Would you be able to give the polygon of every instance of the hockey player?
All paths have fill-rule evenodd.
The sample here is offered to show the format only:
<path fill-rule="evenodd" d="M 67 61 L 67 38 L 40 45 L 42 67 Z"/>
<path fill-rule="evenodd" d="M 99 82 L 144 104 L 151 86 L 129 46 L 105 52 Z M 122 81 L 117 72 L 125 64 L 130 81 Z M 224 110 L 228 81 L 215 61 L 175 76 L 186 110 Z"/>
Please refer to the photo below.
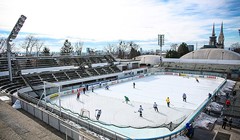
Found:
<path fill-rule="evenodd" d="M 138 111 L 140 113 L 140 117 L 142 117 L 142 113 L 143 109 L 141 105 L 140 106 L 140 107 Z"/>
<path fill-rule="evenodd" d="M 157 102 L 154 102 L 153 107 L 156 112 L 159 112 L 158 109 L 157 105 L 158 106 L 156 103 Z"/>
<path fill-rule="evenodd" d="M 127 105 L 129 101 L 130 101 L 128 97 L 126 96 L 124 96 L 126 104 L 127 102 Z"/>
<path fill-rule="evenodd" d="M 85 94 L 86 90 L 85 86 L 84 88 L 83 86 L 83 94 Z"/>
<path fill-rule="evenodd" d="M 89 88 L 89 85 L 86 85 L 86 89 L 88 92 Z"/>
<path fill-rule="evenodd" d="M 183 99 L 183 101 L 187 102 L 186 101 L 186 99 L 187 97 L 185 93 L 183 93 L 183 97 L 182 95 Z"/>
<path fill-rule="evenodd" d="M 107 90 L 109 90 L 109 86 L 107 84 L 105 88 Z"/>
<path fill-rule="evenodd" d="M 133 88 L 135 88 L 135 82 L 133 82 Z"/>
<path fill-rule="evenodd" d="M 80 90 L 78 88 L 77 92 L 78 91 L 77 95 L 77 99 L 79 99 L 80 95 Z"/>
<path fill-rule="evenodd" d="M 212 94 L 210 92 L 208 95 L 209 100 L 212 96 Z"/>
<path fill-rule="evenodd" d="M 170 107 L 170 101 L 169 97 L 167 97 L 166 102 L 167 102 L 167 106 Z"/>
<path fill-rule="evenodd" d="M 196 79 L 196 83 L 197 81 L 199 84 L 199 82 L 198 78 L 194 78 Z"/>
<path fill-rule="evenodd" d="M 98 111 L 97 112 L 96 118 L 98 121 L 101 115 L 101 109 L 97 109 L 94 111 Z"/>

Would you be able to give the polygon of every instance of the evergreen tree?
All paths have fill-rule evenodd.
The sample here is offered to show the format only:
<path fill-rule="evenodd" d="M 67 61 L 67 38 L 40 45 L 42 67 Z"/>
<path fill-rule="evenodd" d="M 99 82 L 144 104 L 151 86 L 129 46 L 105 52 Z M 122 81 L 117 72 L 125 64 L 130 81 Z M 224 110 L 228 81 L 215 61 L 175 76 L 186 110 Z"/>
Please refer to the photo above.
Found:
<path fill-rule="evenodd" d="M 131 47 L 130 53 L 129 57 L 130 59 L 135 58 L 135 57 L 140 55 L 140 52 L 135 49 L 136 48 Z"/>
<path fill-rule="evenodd" d="M 179 56 L 180 57 L 188 53 L 189 53 L 189 51 L 186 43 L 183 42 L 178 48 L 178 52 Z"/>
<path fill-rule="evenodd" d="M 42 53 L 43 56 L 50 56 L 50 49 L 46 47 L 44 47 Z"/>
<path fill-rule="evenodd" d="M 60 51 L 61 55 L 69 55 L 73 53 L 73 47 L 72 47 L 70 42 L 67 40 L 65 40 L 64 45 L 61 49 L 61 53 Z"/>
<path fill-rule="evenodd" d="M 179 55 L 177 51 L 173 50 L 168 50 L 166 54 L 166 58 L 179 58 Z"/>

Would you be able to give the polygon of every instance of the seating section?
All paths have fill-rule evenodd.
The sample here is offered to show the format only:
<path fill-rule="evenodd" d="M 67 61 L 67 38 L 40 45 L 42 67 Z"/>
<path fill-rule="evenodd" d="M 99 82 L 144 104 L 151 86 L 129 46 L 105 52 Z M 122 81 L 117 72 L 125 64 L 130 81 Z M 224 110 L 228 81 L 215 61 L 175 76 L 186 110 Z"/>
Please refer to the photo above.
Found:
<path fill-rule="evenodd" d="M 7 71 L 8 71 L 8 62 L 7 58 L 0 58 L 0 72 Z M 15 71 L 19 68 L 18 67 L 15 60 L 11 60 L 12 69 Z"/>
<path fill-rule="evenodd" d="M 110 55 L 102 55 L 104 56 L 99 55 L 97 56 L 86 56 L 70 57 L 65 56 L 53 58 L 54 57 L 18 57 L 14 58 L 17 60 L 12 60 L 12 67 L 16 70 L 30 69 L 39 68 L 55 67 L 60 66 L 68 66 L 72 65 L 77 66 L 84 66 L 86 65 L 91 66 L 91 64 L 104 63 L 109 63 L 116 62 L 116 60 Z M 8 69 L 8 62 L 6 57 L 2 58 L 0 58 L 0 72 L 3 71 L 7 71 Z"/>
<path fill-rule="evenodd" d="M 83 78 L 91 76 L 83 69 L 78 69 L 77 68 L 76 73 L 82 77 Z"/>
<path fill-rule="evenodd" d="M 42 74 L 39 75 L 42 80 L 43 81 L 52 82 L 56 82 L 57 80 L 56 79 L 51 72 L 46 73 Z"/>
<path fill-rule="evenodd" d="M 37 89 L 36 86 L 43 85 L 43 81 L 52 82 L 68 81 L 69 80 L 85 78 L 92 76 L 96 76 L 109 74 L 119 72 L 121 71 L 114 65 L 108 66 L 90 67 L 93 65 L 91 64 L 108 63 L 116 61 L 112 56 L 108 55 L 99 56 L 81 56 L 77 57 L 73 56 L 65 57 L 67 56 L 53 58 L 55 57 L 17 57 L 12 60 L 13 76 L 13 82 L 10 81 L 8 76 L 0 76 L 0 91 L 4 91 L 12 94 L 12 93 L 16 92 L 19 88 L 29 86 L 34 90 L 34 95 L 39 96 L 35 91 Z M 20 75 L 19 71 L 26 69 L 33 69 L 44 68 L 64 66 L 68 66 L 69 65 L 74 65 L 80 67 L 77 69 L 71 69 L 56 71 L 52 71 L 28 74 L 24 75 Z M 4 71 L 8 71 L 8 63 L 7 58 L 0 58 L 0 72 Z M 88 67 L 84 66 L 88 65 Z"/>
<path fill-rule="evenodd" d="M 108 74 L 115 73 L 115 71 L 109 67 L 103 67 L 103 68 L 106 72 Z"/>
<path fill-rule="evenodd" d="M 89 68 L 91 69 L 86 69 L 87 72 L 92 76 L 96 76 L 101 75 L 93 68 Z"/>
<path fill-rule="evenodd" d="M 18 60 L 18 65 L 19 65 L 21 69 L 33 69 L 35 66 L 35 61 L 32 60 L 34 59 L 18 59 L 17 62 Z"/>
<path fill-rule="evenodd" d="M 38 74 L 32 74 L 24 76 L 25 79 L 29 81 L 27 82 L 30 82 L 32 86 L 40 85 L 43 84 L 41 79 Z"/>
<path fill-rule="evenodd" d="M 217 64 L 209 64 L 193 63 L 195 64 L 191 63 L 182 63 L 168 62 L 164 62 L 162 66 L 163 67 L 166 69 L 170 69 L 183 70 L 188 70 L 205 71 L 213 72 L 228 73 L 234 71 L 239 71 L 240 69 L 240 65 L 233 65 Z"/>
<path fill-rule="evenodd" d="M 110 55 L 105 55 L 104 57 L 107 61 L 108 62 L 116 62 L 116 60 Z"/>
<path fill-rule="evenodd" d="M 58 81 L 62 81 L 69 80 L 68 76 L 64 73 L 66 72 L 61 71 L 63 72 L 59 71 L 61 72 L 57 72 L 53 73 L 53 74 L 57 80 Z"/>
<path fill-rule="evenodd" d="M 42 68 L 47 67 L 55 67 L 59 66 L 55 59 L 37 59 L 36 62 L 36 66 L 39 68 L 44 67 Z"/>
<path fill-rule="evenodd" d="M 98 67 L 93 69 L 95 69 L 96 72 L 97 70 L 97 74 L 98 72 L 101 76 L 102 75 L 108 74 L 106 70 L 105 71 L 104 67 Z"/>
<path fill-rule="evenodd" d="M 70 79 L 77 79 L 82 77 L 74 70 L 68 70 L 70 71 L 65 71 L 65 72 L 68 76 Z"/>
<path fill-rule="evenodd" d="M 23 77 L 13 77 L 13 81 L 11 83 L 8 77 L 1 77 L 0 82 L 0 90 L 4 90 L 6 92 L 10 92 L 8 93 L 12 94 L 18 90 L 18 89 L 22 87 L 26 87 L 26 84 L 22 78 Z"/>
<path fill-rule="evenodd" d="M 110 69 L 112 69 L 115 73 L 120 72 L 122 71 L 115 65 L 111 66 Z"/>

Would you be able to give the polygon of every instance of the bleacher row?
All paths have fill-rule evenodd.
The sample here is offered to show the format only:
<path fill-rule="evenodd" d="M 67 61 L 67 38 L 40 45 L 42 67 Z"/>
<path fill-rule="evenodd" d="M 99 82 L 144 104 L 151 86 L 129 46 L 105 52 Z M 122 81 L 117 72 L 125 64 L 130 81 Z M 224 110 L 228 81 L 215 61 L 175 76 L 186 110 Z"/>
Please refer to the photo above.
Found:
<path fill-rule="evenodd" d="M 80 67 L 77 69 L 68 69 L 57 71 L 52 71 L 37 73 L 22 75 L 13 75 L 13 80 L 11 83 L 8 76 L 0 76 L 0 92 L 4 92 L 12 94 L 17 91 L 18 88 L 30 86 L 31 87 L 43 84 L 43 81 L 52 82 L 58 82 L 76 79 L 86 78 L 87 77 L 103 75 L 114 73 L 121 72 L 120 69 L 118 69 L 116 65 L 112 65 L 112 61 L 115 62 L 115 60 L 112 56 L 104 55 L 106 56 L 89 56 L 79 57 L 65 58 L 61 57 L 57 58 L 31 58 L 33 59 L 25 58 L 18 58 L 14 60 L 12 60 L 12 64 L 13 70 L 17 70 L 37 68 L 43 68 L 71 65 L 76 65 Z M 7 63 L 7 59 L 5 58 L 0 58 L 0 72 L 2 71 L 6 71 L 8 70 Z M 111 65 L 110 65 L 92 68 L 93 67 L 83 67 L 83 65 L 87 64 L 102 63 L 106 63 L 106 62 L 111 64 Z"/>
<path fill-rule="evenodd" d="M 181 63 L 169 62 L 165 62 L 161 65 L 166 69 L 170 69 L 185 70 L 189 70 L 206 71 L 213 72 L 228 73 L 234 71 L 240 71 L 240 65 L 232 65 L 216 64 L 209 64 L 193 63 Z"/>
<path fill-rule="evenodd" d="M 12 63 L 12 68 L 15 70 L 19 69 L 21 70 L 25 69 L 44 68 L 51 67 L 66 66 L 73 65 L 78 66 L 90 64 L 103 63 L 110 63 L 115 62 L 115 59 L 110 55 L 105 55 L 101 56 L 88 56 L 70 57 L 60 57 L 56 58 L 50 57 L 43 57 L 39 58 L 35 57 L 30 57 L 26 58 L 18 57 L 11 61 Z M 8 63 L 7 58 L 0 58 L 0 72 L 7 71 L 8 71 Z"/>
<path fill-rule="evenodd" d="M 58 82 L 76 79 L 79 79 L 94 76 L 109 74 L 113 73 L 122 72 L 114 65 L 112 66 L 107 66 L 94 68 L 80 69 L 74 69 L 58 71 L 53 71 L 38 73 L 30 74 L 14 77 L 13 78 L 13 82 L 10 82 L 9 77 L 7 76 L 2 76 L 0 79 L 0 90 L 4 91 L 7 93 L 13 94 L 13 93 L 17 91 L 17 89 L 21 87 L 26 87 L 28 83 L 31 86 L 43 85 L 43 81 L 52 82 Z"/>
<path fill-rule="evenodd" d="M 12 94 L 17 91 L 18 88 L 25 87 L 27 86 L 22 77 L 21 76 L 13 77 L 13 81 L 12 82 L 10 81 L 8 76 L 2 76 L 0 79 L 0 92 L 3 92 Z"/>
<path fill-rule="evenodd" d="M 107 66 L 94 68 L 80 69 L 74 69 L 66 70 L 51 72 L 36 73 L 32 74 L 24 75 L 24 77 L 28 82 L 32 86 L 43 84 L 43 81 L 52 82 L 57 82 L 71 80 L 83 78 L 102 75 L 114 73 L 121 72 L 117 67 L 113 65 L 114 66 Z"/>

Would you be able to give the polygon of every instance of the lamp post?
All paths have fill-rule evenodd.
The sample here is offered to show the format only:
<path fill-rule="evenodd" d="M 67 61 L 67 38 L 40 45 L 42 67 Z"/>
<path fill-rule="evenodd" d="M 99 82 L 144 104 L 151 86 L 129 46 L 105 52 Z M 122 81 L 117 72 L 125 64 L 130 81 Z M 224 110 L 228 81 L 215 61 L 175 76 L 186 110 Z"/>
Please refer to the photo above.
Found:
<path fill-rule="evenodd" d="M 18 33 L 23 25 L 27 17 L 26 17 L 23 15 L 21 15 L 14 27 L 11 32 L 7 39 L 6 44 L 7 42 L 7 50 L 8 64 L 9 78 L 12 83 L 12 73 L 11 58 L 11 47 L 10 42 L 17 37 Z"/>
<path fill-rule="evenodd" d="M 164 34 L 158 34 L 158 44 L 160 47 L 160 66 L 162 63 L 162 47 L 164 44 Z"/>

